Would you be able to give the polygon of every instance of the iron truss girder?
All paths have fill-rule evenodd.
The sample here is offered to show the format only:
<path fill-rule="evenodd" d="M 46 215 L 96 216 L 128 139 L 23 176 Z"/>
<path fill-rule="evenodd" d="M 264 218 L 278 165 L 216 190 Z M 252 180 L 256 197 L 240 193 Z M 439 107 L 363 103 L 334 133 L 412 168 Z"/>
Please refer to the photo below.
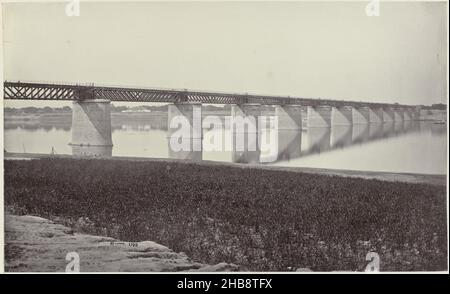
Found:
<path fill-rule="evenodd" d="M 241 94 L 235 94 L 217 93 L 171 90 L 135 88 L 86 86 L 76 85 L 50 84 L 15 82 L 4 82 L 4 99 L 41 100 L 71 100 L 80 101 L 88 99 L 106 99 L 112 101 L 137 102 L 154 102 L 173 103 L 184 102 L 214 104 L 240 104 L 251 103 L 265 105 L 298 105 L 315 107 L 325 105 L 336 107 L 347 106 L 358 107 L 362 107 L 366 106 L 374 108 L 409 108 L 414 109 L 414 106 L 394 104 L 361 102 L 310 98 L 300 98 L 268 96 Z"/>

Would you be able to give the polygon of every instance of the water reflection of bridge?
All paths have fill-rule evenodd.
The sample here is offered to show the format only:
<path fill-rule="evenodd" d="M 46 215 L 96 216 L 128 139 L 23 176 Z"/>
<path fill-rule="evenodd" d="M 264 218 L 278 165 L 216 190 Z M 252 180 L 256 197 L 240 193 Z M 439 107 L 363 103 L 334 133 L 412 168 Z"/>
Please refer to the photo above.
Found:
<path fill-rule="evenodd" d="M 365 144 L 373 141 L 387 139 L 414 132 L 419 132 L 423 126 L 419 121 L 406 121 L 404 122 L 395 122 L 379 124 L 356 125 L 344 126 L 334 126 L 330 128 L 308 128 L 301 130 L 275 130 L 267 129 L 260 131 L 260 137 L 262 132 L 277 132 L 277 145 L 275 157 L 271 156 L 270 152 L 262 150 L 260 145 L 255 149 L 249 149 L 247 144 L 244 144 L 244 150 L 236 151 L 236 147 L 231 153 L 231 161 L 238 163 L 260 163 L 289 160 L 297 158 L 344 148 L 354 145 Z M 170 152 L 170 158 L 198 160 L 202 160 L 203 150 L 188 152 Z M 246 134 L 246 141 L 249 137 Z"/>
<path fill-rule="evenodd" d="M 330 151 L 336 149 L 340 149 L 348 147 L 352 145 L 362 144 L 377 140 L 384 139 L 397 136 L 411 132 L 419 131 L 420 122 L 412 121 L 407 122 L 390 123 L 378 124 L 359 125 L 345 126 L 336 126 L 329 128 L 313 128 L 309 129 L 303 134 L 306 142 L 302 145 L 301 157 L 302 156 Z"/>
<path fill-rule="evenodd" d="M 345 148 L 353 145 L 365 144 L 373 141 L 387 139 L 413 132 L 428 131 L 432 134 L 441 134 L 446 131 L 446 126 L 434 125 L 428 122 L 413 121 L 395 122 L 375 123 L 360 125 L 338 125 L 327 128 L 305 128 L 301 130 L 280 130 L 266 129 L 259 131 L 267 134 L 276 132 L 277 147 L 274 155 L 257 147 L 254 151 L 247 149 L 249 137 L 246 133 L 243 149 L 237 151 L 235 146 L 228 150 L 229 156 L 226 160 L 238 163 L 260 163 L 278 161 L 284 161 Z M 149 116 L 146 120 L 130 120 L 126 122 L 121 120 L 113 121 L 112 126 L 113 131 L 147 132 L 151 130 L 158 130 L 167 131 L 167 118 L 159 116 L 153 118 Z M 42 123 L 6 122 L 5 130 L 14 129 L 34 130 L 39 129 L 50 130 L 55 129 L 70 130 L 70 125 L 62 123 Z M 172 152 L 169 145 L 169 158 L 188 159 L 198 161 L 204 159 L 204 151 L 201 147 L 196 151 L 184 151 Z M 102 151 L 102 147 L 96 146 L 84 146 L 80 148 L 73 146 L 72 151 L 75 156 L 92 149 L 92 153 L 99 153 L 111 156 L 112 152 L 112 146 Z M 222 131 L 222 137 L 231 136 L 228 125 Z M 189 142 L 193 145 L 202 146 L 202 139 Z M 205 136 L 212 130 L 203 129 Z"/>
<path fill-rule="evenodd" d="M 403 122 L 418 120 L 420 115 L 420 106 L 406 105 L 309 98 L 300 97 L 294 98 L 288 97 L 241 94 L 139 88 L 84 86 L 69 84 L 57 84 L 10 82 L 4 82 L 4 99 L 34 100 L 73 100 L 71 129 L 72 139 L 69 145 L 74 146 L 80 156 L 111 156 L 112 138 L 112 132 L 115 128 L 112 124 L 111 101 L 132 102 L 157 102 L 168 103 L 167 111 L 168 121 L 172 122 L 183 120 L 184 124 L 192 127 L 191 135 L 194 141 L 202 137 L 201 119 L 203 104 L 215 104 L 230 105 L 232 118 L 241 119 L 249 117 L 258 117 L 270 107 L 278 119 L 281 129 L 302 130 L 304 117 L 308 127 L 323 128 L 329 128 L 334 126 L 397 122 Z M 335 136 L 339 131 L 324 130 L 325 133 L 329 132 L 331 136 L 325 135 L 325 144 L 310 143 L 312 152 L 327 150 L 334 146 L 343 146 L 349 137 L 348 130 L 343 129 L 344 139 Z M 172 137 L 177 133 L 177 129 L 170 124 L 168 130 L 168 136 Z M 245 150 L 240 154 L 233 157 L 245 161 L 246 155 Z M 258 150 L 253 150 L 252 157 L 261 161 L 262 157 L 258 155 Z M 312 133 L 321 132 L 316 130 L 307 132 L 307 137 L 316 138 Z M 297 135 L 290 135 L 279 133 L 280 137 L 297 137 Z M 292 156 L 282 151 L 281 156 Z M 96 147 L 105 147 L 105 152 Z M 298 154 L 297 150 L 291 154 Z M 318 134 L 321 139 L 323 134 Z"/>

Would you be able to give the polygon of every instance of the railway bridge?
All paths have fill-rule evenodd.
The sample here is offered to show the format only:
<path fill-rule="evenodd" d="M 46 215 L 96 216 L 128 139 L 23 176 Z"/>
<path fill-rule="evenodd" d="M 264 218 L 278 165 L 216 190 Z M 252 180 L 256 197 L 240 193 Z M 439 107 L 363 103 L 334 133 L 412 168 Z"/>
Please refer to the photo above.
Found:
<path fill-rule="evenodd" d="M 400 122 L 418 120 L 420 108 L 412 105 L 388 104 L 326 99 L 223 93 L 204 92 L 183 90 L 94 86 L 63 84 L 17 82 L 5 81 L 4 86 L 4 99 L 73 101 L 72 128 L 72 140 L 70 144 L 75 148 L 89 146 L 92 153 L 96 155 L 95 147 L 98 147 L 98 155 L 107 147 L 112 147 L 110 105 L 111 101 L 124 102 L 157 102 L 168 103 L 168 118 L 169 122 L 175 117 L 183 117 L 192 127 L 188 136 L 195 141 L 202 138 L 202 125 L 195 122 L 194 113 L 201 114 L 203 104 L 231 104 L 231 117 L 259 117 L 265 108 L 269 105 L 274 111 L 273 115 L 278 118 L 278 128 L 282 130 L 301 130 L 304 120 L 309 128 L 326 128 L 339 125 L 383 124 L 389 122 Z M 168 128 L 169 137 L 175 132 L 177 128 L 169 123 Z M 258 125 L 253 126 L 258 130 Z"/>

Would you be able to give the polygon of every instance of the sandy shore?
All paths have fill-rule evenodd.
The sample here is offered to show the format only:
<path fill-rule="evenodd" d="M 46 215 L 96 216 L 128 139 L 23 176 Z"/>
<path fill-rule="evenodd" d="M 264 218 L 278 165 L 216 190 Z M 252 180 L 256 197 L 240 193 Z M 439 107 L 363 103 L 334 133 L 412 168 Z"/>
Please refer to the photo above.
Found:
<path fill-rule="evenodd" d="M 72 259 L 73 251 L 78 255 L 80 272 L 165 272 L 198 271 L 204 272 L 219 271 L 237 271 L 239 267 L 232 264 L 221 263 L 216 265 L 208 265 L 192 261 L 185 253 L 177 253 L 166 247 L 151 241 L 135 242 L 124 242 L 112 238 L 75 233 L 72 229 L 43 218 L 28 215 L 17 216 L 7 213 L 5 217 L 5 232 L 6 254 L 5 271 L 14 272 L 65 272 L 67 266 Z"/>

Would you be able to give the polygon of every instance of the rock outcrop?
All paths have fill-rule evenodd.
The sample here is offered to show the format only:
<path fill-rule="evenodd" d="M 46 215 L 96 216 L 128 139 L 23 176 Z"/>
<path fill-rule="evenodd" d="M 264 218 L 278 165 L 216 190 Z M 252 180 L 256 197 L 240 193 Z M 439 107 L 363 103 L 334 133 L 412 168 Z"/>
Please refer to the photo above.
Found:
<path fill-rule="evenodd" d="M 6 214 L 5 219 L 5 271 L 14 272 L 65 272 L 68 265 L 73 261 L 74 256 L 79 257 L 79 272 L 165 272 L 198 271 L 202 272 L 215 271 L 239 271 L 239 266 L 233 264 L 221 263 L 213 266 L 192 261 L 185 253 L 178 253 L 164 246 L 151 241 L 135 242 L 124 242 L 112 238 L 75 233 L 72 229 L 43 218 L 28 215 L 18 216 Z M 69 269 L 75 268 L 69 265 Z"/>

